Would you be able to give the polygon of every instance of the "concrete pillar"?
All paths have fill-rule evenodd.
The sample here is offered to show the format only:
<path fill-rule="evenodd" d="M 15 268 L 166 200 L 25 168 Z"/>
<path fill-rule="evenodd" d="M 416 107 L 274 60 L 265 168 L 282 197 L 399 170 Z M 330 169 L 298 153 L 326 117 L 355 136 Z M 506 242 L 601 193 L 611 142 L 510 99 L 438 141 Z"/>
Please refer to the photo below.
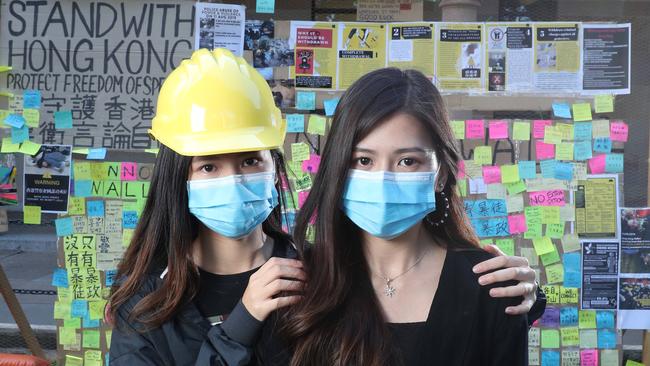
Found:
<path fill-rule="evenodd" d="M 442 0 L 439 5 L 442 11 L 442 21 L 477 21 L 478 8 L 481 6 L 481 0 Z"/>

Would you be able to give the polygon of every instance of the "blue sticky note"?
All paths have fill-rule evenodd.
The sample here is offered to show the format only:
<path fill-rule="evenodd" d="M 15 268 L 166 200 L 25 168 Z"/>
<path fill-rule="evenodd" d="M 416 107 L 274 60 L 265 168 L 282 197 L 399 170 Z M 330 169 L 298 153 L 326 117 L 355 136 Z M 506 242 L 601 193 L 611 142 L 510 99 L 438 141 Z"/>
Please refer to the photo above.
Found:
<path fill-rule="evenodd" d="M 600 311 L 600 310 L 596 312 L 596 318 L 597 328 L 601 329 L 606 328 L 614 328 L 615 326 L 615 312 L 613 311 L 604 311 L 606 310 Z"/>
<path fill-rule="evenodd" d="M 571 252 L 563 254 L 564 278 L 564 287 L 571 288 L 580 288 L 582 279 L 581 272 L 581 252 Z"/>
<path fill-rule="evenodd" d="M 578 326 L 579 322 L 578 307 L 562 307 L 560 310 L 560 323 L 561 327 Z"/>
<path fill-rule="evenodd" d="M 554 178 L 555 176 L 555 166 L 557 162 L 557 161 L 553 159 L 550 159 L 546 160 L 540 161 L 540 165 L 542 177 L 547 178 Z"/>
<path fill-rule="evenodd" d="M 571 108 L 569 104 L 565 103 L 553 103 L 552 106 L 553 112 L 556 117 L 564 118 L 568 118 L 569 120 L 572 116 L 571 115 Z"/>
<path fill-rule="evenodd" d="M 287 125 L 287 132 L 290 133 L 300 133 L 304 132 L 304 115 L 302 114 L 288 114 L 286 115 Z"/>
<path fill-rule="evenodd" d="M 135 229 L 137 225 L 138 219 L 138 213 L 135 211 L 123 211 L 123 228 L 128 229 Z"/>
<path fill-rule="evenodd" d="M 82 319 L 83 320 L 82 325 L 83 323 L 83 328 L 96 328 L 100 326 L 100 322 L 99 319 L 90 319 L 88 312 Z"/>
<path fill-rule="evenodd" d="M 82 318 L 88 314 L 88 307 L 87 300 L 84 300 L 76 299 L 72 301 L 71 306 L 71 316 L 74 317 L 78 317 Z"/>
<path fill-rule="evenodd" d="M 586 140 L 584 141 L 576 141 L 574 145 L 574 159 L 578 161 L 584 161 L 592 158 L 592 149 L 591 140 Z"/>
<path fill-rule="evenodd" d="M 93 201 L 87 201 L 87 216 L 90 217 L 103 217 L 104 215 L 104 201 L 100 200 L 97 200 Z"/>
<path fill-rule="evenodd" d="M 16 128 L 12 127 L 11 130 L 11 139 L 12 143 L 16 144 L 17 143 L 21 143 L 29 139 L 29 129 L 27 125 L 24 125 L 20 128 Z"/>
<path fill-rule="evenodd" d="M 274 13 L 275 1 L 276 0 L 257 0 L 256 3 L 256 12 L 259 13 Z"/>
<path fill-rule="evenodd" d="M 109 362 L 110 354 L 108 353 L 106 353 L 104 354 L 105 358 L 105 366 L 110 366 L 110 360 Z"/>
<path fill-rule="evenodd" d="M 596 138 L 594 141 L 594 151 L 604 153 L 611 153 L 612 146 L 612 142 L 610 138 L 606 137 L 602 138 Z"/>
<path fill-rule="evenodd" d="M 605 161 L 605 173 L 623 173 L 624 165 L 624 154 L 607 154 Z"/>
<path fill-rule="evenodd" d="M 88 153 L 87 155 L 87 159 L 92 160 L 101 160 L 105 159 L 107 151 L 107 149 L 105 148 L 91 148 Z"/>
<path fill-rule="evenodd" d="M 472 219 L 471 223 L 477 234 L 480 238 L 510 236 L 507 217 L 496 217 L 498 218 L 480 219 Z"/>
<path fill-rule="evenodd" d="M 592 122 L 576 122 L 574 125 L 574 139 L 575 141 L 592 140 Z"/>
<path fill-rule="evenodd" d="M 26 122 L 23 116 L 22 115 L 14 114 L 9 114 L 4 120 L 4 124 L 8 125 L 15 128 L 20 128 L 24 126 Z"/>
<path fill-rule="evenodd" d="M 71 111 L 58 111 L 54 113 L 55 128 L 58 129 L 69 129 L 73 128 L 73 124 L 72 115 Z"/>
<path fill-rule="evenodd" d="M 296 97 L 296 108 L 300 110 L 316 110 L 316 93 L 311 91 L 298 91 Z"/>
<path fill-rule="evenodd" d="M 336 98 L 332 99 L 324 100 L 324 107 L 326 116 L 333 116 L 334 114 L 340 98 Z"/>
<path fill-rule="evenodd" d="M 532 179 L 536 178 L 536 162 L 534 161 L 519 161 L 518 163 L 519 173 L 520 179 Z"/>
<path fill-rule="evenodd" d="M 89 197 L 91 196 L 92 188 L 92 181 L 88 180 L 74 180 L 74 195 L 78 197 Z"/>
<path fill-rule="evenodd" d="M 64 218 L 60 218 L 55 220 L 55 224 L 57 235 L 58 237 L 71 235 L 74 233 L 73 226 L 73 222 L 71 217 L 68 217 Z"/>
<path fill-rule="evenodd" d="M 558 161 L 555 163 L 554 172 L 554 177 L 555 179 L 564 180 L 572 180 L 573 176 L 573 164 L 566 162 L 562 162 Z"/>
<path fill-rule="evenodd" d="M 616 332 L 610 329 L 598 329 L 598 349 L 612 349 L 616 348 Z"/>
<path fill-rule="evenodd" d="M 105 285 L 106 287 L 110 287 L 113 285 L 115 277 L 117 273 L 117 270 L 115 269 L 111 269 L 113 270 L 106 270 L 105 273 Z"/>
<path fill-rule="evenodd" d="M 541 364 L 543 366 L 560 366 L 560 355 L 559 351 L 544 350 L 542 351 Z"/>
<path fill-rule="evenodd" d="M 564 275 L 564 280 L 563 284 L 565 288 L 580 288 L 582 279 L 581 272 L 566 272 L 565 270 Z"/>
<path fill-rule="evenodd" d="M 23 108 L 30 108 L 36 109 L 40 108 L 41 102 L 41 92 L 38 90 L 25 90 L 23 94 Z"/>
<path fill-rule="evenodd" d="M 52 286 L 58 287 L 62 287 L 66 288 L 69 286 L 67 270 L 63 268 L 58 268 L 54 270 L 52 277 L 52 283 L 51 281 Z"/>

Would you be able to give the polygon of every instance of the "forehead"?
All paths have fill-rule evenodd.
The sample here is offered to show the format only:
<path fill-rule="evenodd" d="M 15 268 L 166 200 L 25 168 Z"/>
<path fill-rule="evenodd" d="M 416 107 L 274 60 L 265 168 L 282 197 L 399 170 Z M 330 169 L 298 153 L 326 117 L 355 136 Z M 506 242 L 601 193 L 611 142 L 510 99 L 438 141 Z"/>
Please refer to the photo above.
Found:
<path fill-rule="evenodd" d="M 427 150 L 433 150 L 434 146 L 429 132 L 425 127 L 424 123 L 409 114 L 402 113 L 398 113 L 387 118 L 379 124 L 355 146 L 358 148 L 364 148 L 383 151 L 403 149 L 416 147 Z"/>
<path fill-rule="evenodd" d="M 261 151 L 241 152 L 236 153 L 220 154 L 204 156 L 197 156 L 193 157 L 192 162 L 220 161 L 224 161 L 237 160 L 244 158 L 253 157 L 270 157 L 270 151 L 266 150 Z"/>

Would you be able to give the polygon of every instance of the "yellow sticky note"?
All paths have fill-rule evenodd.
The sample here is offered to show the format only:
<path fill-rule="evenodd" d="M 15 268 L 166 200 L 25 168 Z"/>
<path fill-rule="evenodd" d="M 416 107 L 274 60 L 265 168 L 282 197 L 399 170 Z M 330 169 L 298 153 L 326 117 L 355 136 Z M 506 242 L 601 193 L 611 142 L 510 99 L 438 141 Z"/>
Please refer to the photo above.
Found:
<path fill-rule="evenodd" d="M 562 142 L 562 135 L 560 131 L 554 126 L 547 126 L 545 127 L 544 138 L 544 143 L 549 144 L 558 144 Z"/>
<path fill-rule="evenodd" d="M 590 310 L 579 310 L 579 327 L 582 329 L 596 328 L 596 311 Z"/>
<path fill-rule="evenodd" d="M 106 330 L 105 332 L 106 342 L 108 347 L 110 347 L 112 335 L 112 330 Z"/>
<path fill-rule="evenodd" d="M 490 146 L 478 146 L 474 148 L 474 162 L 478 165 L 491 165 L 492 163 L 492 147 Z"/>
<path fill-rule="evenodd" d="M 559 160 L 567 160 L 569 161 L 574 160 L 574 143 L 564 142 L 565 143 L 560 143 L 556 145 L 556 159 Z"/>
<path fill-rule="evenodd" d="M 530 140 L 530 123 L 528 122 L 515 121 L 513 125 L 513 140 L 528 141 Z"/>
<path fill-rule="evenodd" d="M 68 366 L 83 366 L 84 364 L 83 359 L 80 357 L 75 356 L 68 354 L 66 354 L 65 359 L 65 365 Z"/>
<path fill-rule="evenodd" d="M 562 239 L 564 235 L 565 227 L 565 223 L 563 222 L 558 223 L 560 224 L 548 224 L 546 227 L 546 236 L 547 236 L 553 239 Z"/>
<path fill-rule="evenodd" d="M 79 180 L 88 180 L 92 179 L 91 172 L 91 163 L 87 162 L 79 161 L 75 161 L 73 164 L 73 171 L 74 179 Z"/>
<path fill-rule="evenodd" d="M 631 360 L 627 360 L 625 366 L 646 366 L 642 363 Z"/>
<path fill-rule="evenodd" d="M 605 94 L 607 95 L 599 95 L 595 96 L 594 100 L 595 110 L 596 113 L 608 113 L 614 111 L 614 99 L 613 95 Z"/>
<path fill-rule="evenodd" d="M 559 333 L 557 329 L 541 329 L 541 348 L 560 348 L 560 338 Z"/>
<path fill-rule="evenodd" d="M 560 300 L 561 304 L 577 304 L 578 302 L 579 289 L 575 288 L 569 288 L 561 287 Z"/>
<path fill-rule="evenodd" d="M 80 197 L 70 196 L 68 200 L 68 215 L 85 215 L 85 205 L 86 201 L 84 197 Z"/>
<path fill-rule="evenodd" d="M 567 234 L 562 237 L 562 244 L 564 253 L 569 252 L 581 250 L 579 238 L 577 234 Z"/>
<path fill-rule="evenodd" d="M 8 153 L 19 152 L 20 148 L 20 144 L 18 143 L 12 143 L 12 141 L 11 137 L 6 137 L 2 139 L 2 145 L 0 151 L 2 153 Z"/>
<path fill-rule="evenodd" d="M 99 348 L 100 346 L 100 332 L 97 330 L 84 329 L 82 335 L 82 344 L 84 348 Z"/>
<path fill-rule="evenodd" d="M 519 193 L 520 193 L 526 190 L 526 185 L 524 181 L 521 180 L 517 182 L 505 184 L 508 194 L 513 195 Z"/>
<path fill-rule="evenodd" d="M 495 243 L 497 247 L 503 251 L 506 255 L 510 256 L 514 256 L 514 240 L 512 239 L 496 239 Z"/>
<path fill-rule="evenodd" d="M 39 206 L 24 206 L 24 210 L 23 208 L 24 214 L 24 224 L 29 224 L 40 225 L 41 223 L 41 207 Z"/>
<path fill-rule="evenodd" d="M 501 166 L 501 175 L 502 183 L 514 183 L 519 181 L 520 180 L 519 171 L 519 166 L 516 164 L 512 165 L 505 165 Z"/>
<path fill-rule="evenodd" d="M 543 285 L 542 288 L 547 298 L 547 303 L 550 304 L 559 304 L 560 302 L 560 286 L 554 285 Z"/>
<path fill-rule="evenodd" d="M 63 345 L 72 345 L 76 344 L 76 330 L 73 328 L 71 328 L 63 326 L 64 327 L 59 327 L 59 343 Z"/>
<path fill-rule="evenodd" d="M 102 365 L 102 352 L 98 350 L 86 350 L 84 353 L 84 366 L 91 366 L 95 365 L 100 366 Z"/>
<path fill-rule="evenodd" d="M 12 113 L 11 111 L 4 109 L 0 109 L 0 122 L 4 121 L 4 119 Z"/>
<path fill-rule="evenodd" d="M 542 206 L 542 223 L 545 224 L 553 224 L 560 223 L 560 214 L 559 207 L 557 206 Z"/>
<path fill-rule="evenodd" d="M 33 128 L 37 128 L 39 127 L 40 119 L 40 113 L 38 109 L 25 108 L 24 110 L 23 108 L 23 116 L 25 120 L 25 123 L 28 127 Z"/>
<path fill-rule="evenodd" d="M 451 123 L 452 130 L 455 138 L 461 140 L 465 139 L 465 121 L 463 120 L 453 120 L 449 123 Z"/>
<path fill-rule="evenodd" d="M 125 229 L 123 230 L 122 239 L 122 246 L 125 248 L 129 246 L 131 242 L 134 233 L 134 229 Z"/>
<path fill-rule="evenodd" d="M 560 133 L 562 139 L 565 140 L 573 140 L 574 138 L 574 127 L 572 124 L 562 123 L 557 123 L 555 127 L 556 131 Z"/>
<path fill-rule="evenodd" d="M 86 155 L 89 153 L 89 148 L 73 148 L 72 150 L 73 154 L 77 154 Z"/>
<path fill-rule="evenodd" d="M 592 119 L 591 108 L 591 104 L 589 103 L 577 103 L 572 105 L 572 107 L 573 117 L 574 121 L 591 121 Z"/>
<path fill-rule="evenodd" d="M 560 262 L 560 256 L 558 251 L 554 244 L 553 245 L 553 251 L 539 256 L 541 261 L 544 266 L 548 266 L 555 263 Z"/>
<path fill-rule="evenodd" d="M 41 144 L 28 140 L 27 140 L 22 143 L 20 147 L 19 152 L 21 152 L 28 155 L 35 155 L 41 147 Z"/>
<path fill-rule="evenodd" d="M 559 331 L 561 331 L 562 347 L 574 346 L 578 346 L 580 342 L 579 331 L 578 327 L 564 327 Z"/>
<path fill-rule="evenodd" d="M 292 161 L 302 161 L 307 160 L 310 158 L 309 154 L 310 150 L 309 147 L 310 146 L 305 143 L 292 143 L 291 146 Z"/>
<path fill-rule="evenodd" d="M 74 318 L 70 318 L 70 317 L 64 319 L 64 326 L 68 328 L 77 329 L 81 328 L 81 318 L 78 317 Z"/>
<path fill-rule="evenodd" d="M 564 281 L 564 268 L 562 264 L 563 263 L 558 263 L 548 266 L 545 267 L 547 280 L 547 283 L 551 284 L 560 283 Z"/>
<path fill-rule="evenodd" d="M 102 300 L 98 300 L 100 301 L 89 301 L 88 303 L 89 311 L 89 315 L 90 319 L 104 319 L 104 310 L 106 305 L 106 301 Z"/>
<path fill-rule="evenodd" d="M 553 252 L 554 248 L 553 244 L 550 238 L 546 237 L 539 237 L 541 238 L 537 238 L 533 239 L 533 245 L 537 254 L 540 255 Z"/>
<path fill-rule="evenodd" d="M 308 133 L 316 134 L 321 135 L 325 135 L 326 127 L 326 121 L 327 121 L 325 117 L 318 115 L 310 115 L 308 125 Z"/>

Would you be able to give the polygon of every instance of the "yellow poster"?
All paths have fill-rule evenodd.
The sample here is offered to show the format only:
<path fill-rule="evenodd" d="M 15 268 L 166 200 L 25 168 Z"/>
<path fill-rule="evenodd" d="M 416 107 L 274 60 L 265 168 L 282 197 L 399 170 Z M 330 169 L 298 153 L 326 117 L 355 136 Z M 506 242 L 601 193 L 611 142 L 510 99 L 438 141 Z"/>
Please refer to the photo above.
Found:
<path fill-rule="evenodd" d="M 347 89 L 353 82 L 366 73 L 386 66 L 386 25 L 375 23 L 339 23 L 338 54 L 338 67 L 339 89 Z"/>
<path fill-rule="evenodd" d="M 387 54 L 388 66 L 404 69 L 415 69 L 424 73 L 427 77 L 432 78 L 434 74 L 434 39 L 433 35 L 435 28 L 434 23 L 418 22 L 420 23 L 392 23 L 388 24 Z"/>
<path fill-rule="evenodd" d="M 561 90 L 579 92 L 581 88 L 581 60 L 580 37 L 580 23 L 550 23 L 534 23 L 534 63 L 534 90 Z"/>
<path fill-rule="evenodd" d="M 337 88 L 336 71 L 336 51 L 338 31 L 338 23 L 314 22 L 291 22 L 290 44 L 294 48 L 295 56 L 295 66 L 292 70 L 292 78 L 295 78 L 295 88 L 320 89 L 326 89 L 331 90 Z"/>
<path fill-rule="evenodd" d="M 575 193 L 575 203 L 576 231 L 580 238 L 615 238 L 617 234 L 617 179 L 613 177 L 606 177 L 602 178 L 592 178 L 578 181 L 577 189 Z"/>
<path fill-rule="evenodd" d="M 484 58 L 484 23 L 439 23 L 437 27 L 436 58 L 436 72 L 437 84 L 442 91 L 484 91 L 484 80 L 483 75 L 485 71 Z"/>

